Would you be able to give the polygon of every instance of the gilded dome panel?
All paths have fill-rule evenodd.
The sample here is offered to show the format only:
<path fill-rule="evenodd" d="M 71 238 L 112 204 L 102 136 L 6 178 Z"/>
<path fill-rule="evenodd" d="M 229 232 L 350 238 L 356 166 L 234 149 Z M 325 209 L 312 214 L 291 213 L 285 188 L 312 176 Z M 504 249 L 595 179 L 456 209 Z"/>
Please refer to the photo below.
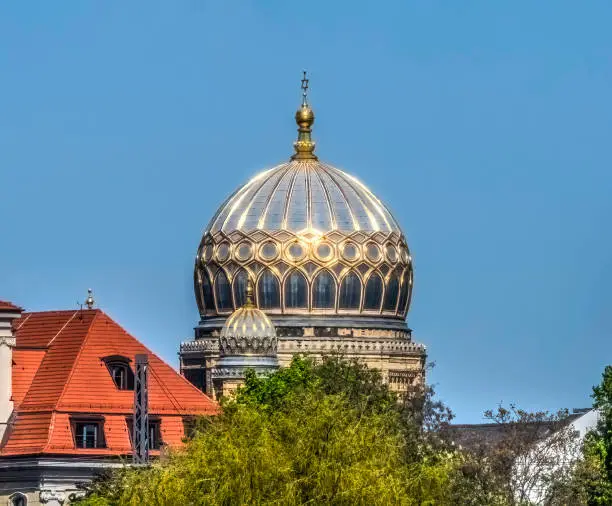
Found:
<path fill-rule="evenodd" d="M 347 233 L 358 231 L 369 233 L 381 232 L 385 233 L 394 232 L 401 236 L 401 228 L 386 207 L 357 179 L 329 165 L 310 160 L 306 161 L 291 161 L 257 175 L 228 198 L 208 225 L 208 231 L 212 234 L 223 232 L 227 234 L 236 231 L 264 230 L 268 231 L 285 230 L 296 232 L 303 230 L 315 230 L 322 234 L 336 230 Z"/>

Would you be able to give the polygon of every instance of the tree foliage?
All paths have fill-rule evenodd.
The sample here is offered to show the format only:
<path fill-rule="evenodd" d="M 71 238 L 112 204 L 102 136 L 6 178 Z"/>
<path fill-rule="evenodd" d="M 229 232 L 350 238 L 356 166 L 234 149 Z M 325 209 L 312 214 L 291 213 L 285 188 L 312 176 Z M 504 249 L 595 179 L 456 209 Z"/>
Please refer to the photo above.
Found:
<path fill-rule="evenodd" d="M 290 366 L 264 379 L 250 373 L 235 398 L 223 401 L 223 413 L 217 417 L 203 420 L 194 438 L 181 450 L 172 452 L 168 460 L 143 469 L 124 469 L 92 485 L 82 504 L 99 505 L 133 505 L 200 504 L 223 505 L 246 504 L 335 504 L 339 505 L 368 504 L 445 504 L 449 499 L 451 470 L 456 466 L 456 456 L 452 453 L 433 459 L 408 460 L 407 427 L 415 417 L 407 417 L 407 410 L 381 380 L 380 374 L 356 362 L 347 362 L 338 357 L 330 357 L 319 364 L 297 357 Z"/>
<path fill-rule="evenodd" d="M 599 411 L 599 419 L 596 429 L 586 435 L 583 448 L 583 460 L 577 468 L 575 478 L 574 487 L 582 489 L 586 498 L 586 504 L 593 506 L 608 505 L 612 504 L 612 366 L 606 366 L 602 375 L 601 383 L 593 388 L 593 407 Z"/>
<path fill-rule="evenodd" d="M 277 505 L 325 504 L 336 505 L 419 505 L 512 506 L 529 504 L 535 486 L 546 490 L 538 504 L 559 505 L 586 504 L 586 476 L 601 486 L 601 469 L 605 469 L 607 449 L 605 438 L 585 447 L 597 457 L 581 460 L 578 467 L 559 466 L 558 455 L 567 454 L 573 435 L 566 431 L 566 413 L 528 413 L 513 406 L 484 413 L 490 422 L 500 426 L 495 443 L 465 449 L 454 444 L 453 430 L 447 430 L 452 414 L 443 404 L 435 400 L 432 389 L 423 386 L 401 396 L 389 390 L 379 372 L 355 361 L 348 361 L 339 356 L 329 356 L 318 362 L 302 357 L 295 357 L 290 366 L 262 379 L 251 372 L 233 398 L 222 400 L 222 413 L 214 418 L 202 418 L 192 439 L 183 448 L 171 451 L 168 458 L 144 468 L 125 467 L 91 484 L 81 503 L 87 505 L 223 505 L 246 504 Z M 587 504 L 611 504 L 591 501 Z"/>

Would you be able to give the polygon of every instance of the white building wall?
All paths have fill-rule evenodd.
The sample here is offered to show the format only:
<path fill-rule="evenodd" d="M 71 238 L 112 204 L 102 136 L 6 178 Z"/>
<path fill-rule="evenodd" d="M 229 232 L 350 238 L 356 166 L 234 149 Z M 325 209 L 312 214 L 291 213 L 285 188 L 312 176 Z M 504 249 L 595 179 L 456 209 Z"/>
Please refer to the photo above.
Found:
<path fill-rule="evenodd" d="M 12 351 L 16 343 L 12 330 L 12 321 L 20 317 L 20 312 L 15 310 L 5 310 L 0 312 L 0 442 L 2 439 L 13 411 L 12 390 Z"/>

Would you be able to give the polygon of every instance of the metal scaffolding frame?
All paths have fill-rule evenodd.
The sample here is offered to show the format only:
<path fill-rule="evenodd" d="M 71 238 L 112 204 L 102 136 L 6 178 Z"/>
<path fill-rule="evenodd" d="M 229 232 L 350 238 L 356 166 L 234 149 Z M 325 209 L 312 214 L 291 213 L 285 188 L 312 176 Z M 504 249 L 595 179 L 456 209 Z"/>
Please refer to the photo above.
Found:
<path fill-rule="evenodd" d="M 149 461 L 148 398 L 148 355 L 144 354 L 137 354 L 135 357 L 135 373 L 134 396 L 133 435 L 133 458 L 134 464 L 146 465 Z"/>

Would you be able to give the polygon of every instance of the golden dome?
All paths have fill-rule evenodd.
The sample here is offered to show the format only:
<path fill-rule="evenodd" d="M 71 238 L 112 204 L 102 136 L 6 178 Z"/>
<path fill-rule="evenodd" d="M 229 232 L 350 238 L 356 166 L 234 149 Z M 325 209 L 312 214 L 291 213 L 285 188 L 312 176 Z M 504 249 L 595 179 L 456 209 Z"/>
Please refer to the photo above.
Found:
<path fill-rule="evenodd" d="M 296 151 L 291 160 L 258 174 L 234 192 L 219 208 L 209 223 L 198 249 L 194 278 L 197 303 L 203 320 L 223 317 L 244 304 L 248 279 L 255 281 L 255 305 L 269 314 L 276 321 L 281 317 L 299 318 L 305 326 L 304 318 L 360 318 L 360 324 L 374 326 L 385 320 L 391 328 L 405 328 L 404 320 L 410 304 L 413 276 L 411 255 L 401 228 L 387 207 L 362 183 L 351 175 L 317 159 L 311 135 L 314 114 L 305 97 L 296 114 L 298 138 L 294 146 Z"/>

